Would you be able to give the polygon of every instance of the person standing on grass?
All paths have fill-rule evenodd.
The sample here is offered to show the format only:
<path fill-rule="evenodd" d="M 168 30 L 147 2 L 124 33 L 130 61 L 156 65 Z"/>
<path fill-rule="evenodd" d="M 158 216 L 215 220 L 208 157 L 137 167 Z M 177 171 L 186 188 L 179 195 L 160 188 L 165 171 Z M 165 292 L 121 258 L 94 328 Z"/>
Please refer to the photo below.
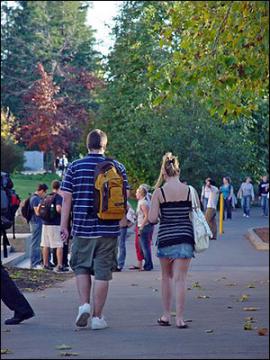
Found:
<path fill-rule="evenodd" d="M 94 174 L 98 164 L 102 165 L 106 159 L 104 155 L 107 143 L 107 135 L 99 129 L 95 129 L 88 134 L 87 139 L 87 145 L 88 153 L 84 158 L 76 160 L 70 164 L 61 187 L 63 198 L 61 217 L 61 233 L 62 241 L 66 241 L 70 235 L 68 229 L 71 210 L 72 210 L 72 241 L 70 265 L 76 276 L 76 282 L 80 300 L 80 304 L 78 314 L 76 320 L 76 326 L 83 327 L 87 326 L 89 317 L 91 316 L 90 297 L 91 289 L 93 293 L 93 298 L 91 328 L 94 330 L 106 328 L 108 326 L 103 315 L 103 309 L 108 295 L 109 282 L 112 278 L 112 268 L 117 262 L 116 256 L 117 252 L 117 239 L 120 234 L 119 227 L 119 220 L 101 221 L 96 214 L 89 211 L 93 209 L 94 199 Z M 122 174 L 124 190 L 128 188 L 128 184 L 125 167 L 114 159 L 115 166 Z M 95 280 L 92 288 L 91 275 L 94 275 Z"/>
<path fill-rule="evenodd" d="M 49 270 L 53 270 L 49 265 L 49 261 L 50 249 L 56 249 L 57 265 L 53 271 L 59 272 L 63 272 L 67 270 L 63 266 L 63 243 L 61 239 L 60 232 L 61 211 L 62 207 L 62 196 L 59 194 L 61 182 L 57 180 L 54 180 L 51 185 L 52 189 L 52 195 L 51 193 L 53 209 L 54 213 L 51 219 L 43 220 L 41 242 L 43 257 L 43 268 Z"/>
<path fill-rule="evenodd" d="M 39 216 L 39 212 L 40 204 L 41 200 L 45 197 L 48 187 L 46 184 L 39 184 L 35 193 L 31 196 L 30 201 L 30 210 L 32 214 L 30 221 L 29 220 L 31 234 L 30 247 L 30 268 L 37 268 L 41 267 L 41 260 L 42 262 L 40 243 L 41 245 L 42 222 L 41 218 Z"/>
<path fill-rule="evenodd" d="M 161 284 L 162 292 L 163 314 L 157 321 L 160 326 L 171 326 L 171 311 L 174 289 L 175 291 L 176 315 L 176 328 L 183 329 L 188 327 L 184 320 L 184 306 L 186 291 L 186 286 L 187 274 L 192 257 L 194 257 L 194 239 L 193 226 L 190 217 L 192 206 L 190 195 L 190 188 L 179 180 L 180 171 L 178 159 L 170 153 L 166 153 L 163 157 L 159 178 L 157 182 L 155 190 L 152 197 L 150 209 L 148 216 L 149 222 L 155 224 L 160 218 L 160 224 L 157 239 L 157 255 L 160 261 L 162 276 Z M 199 204 L 199 199 L 195 190 L 195 192 Z M 162 187 L 163 182 L 166 182 Z"/>
<path fill-rule="evenodd" d="M 216 211 L 219 195 L 219 191 L 215 184 L 213 180 L 209 178 L 206 184 L 209 190 L 209 195 L 206 212 L 205 217 L 213 235 L 211 239 L 212 240 L 216 240 L 217 238 L 217 232 L 216 215 Z"/>
<path fill-rule="evenodd" d="M 254 190 L 253 186 L 251 182 L 251 178 L 247 176 L 245 182 L 242 183 L 240 188 L 239 191 L 241 198 L 243 210 L 243 216 L 248 218 L 250 216 L 250 212 L 251 202 L 255 200 Z"/>

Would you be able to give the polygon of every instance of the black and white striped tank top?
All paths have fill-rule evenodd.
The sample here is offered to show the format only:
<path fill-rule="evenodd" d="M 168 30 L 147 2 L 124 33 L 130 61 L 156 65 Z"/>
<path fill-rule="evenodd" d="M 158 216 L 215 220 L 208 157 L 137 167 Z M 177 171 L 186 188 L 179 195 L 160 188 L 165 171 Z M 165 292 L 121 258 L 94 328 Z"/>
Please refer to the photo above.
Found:
<path fill-rule="evenodd" d="M 157 240 L 157 247 L 164 247 L 179 244 L 186 243 L 191 244 L 194 248 L 194 241 L 193 226 L 190 220 L 189 215 L 192 205 L 191 201 L 189 200 L 190 188 L 188 192 L 187 200 L 181 201 L 166 201 L 165 194 L 163 188 L 160 187 L 164 201 L 160 206 L 160 223 Z"/>

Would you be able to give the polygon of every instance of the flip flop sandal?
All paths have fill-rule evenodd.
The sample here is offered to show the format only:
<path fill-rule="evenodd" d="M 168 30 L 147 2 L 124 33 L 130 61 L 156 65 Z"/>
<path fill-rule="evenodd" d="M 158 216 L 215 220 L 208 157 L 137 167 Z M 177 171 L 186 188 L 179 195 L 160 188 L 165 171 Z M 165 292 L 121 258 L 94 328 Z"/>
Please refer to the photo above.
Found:
<path fill-rule="evenodd" d="M 186 324 L 177 326 L 176 327 L 180 329 L 184 329 L 190 327 Z"/>
<path fill-rule="evenodd" d="M 168 321 L 162 320 L 160 317 L 157 321 L 157 323 L 161 326 L 171 326 L 170 322 Z"/>

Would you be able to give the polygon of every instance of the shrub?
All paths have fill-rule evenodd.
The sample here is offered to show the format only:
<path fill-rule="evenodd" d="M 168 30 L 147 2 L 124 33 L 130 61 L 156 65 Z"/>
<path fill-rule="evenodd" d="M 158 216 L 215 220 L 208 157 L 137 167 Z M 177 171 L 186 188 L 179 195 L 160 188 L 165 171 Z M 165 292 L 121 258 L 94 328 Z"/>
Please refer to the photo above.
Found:
<path fill-rule="evenodd" d="M 24 152 L 23 148 L 18 145 L 14 144 L 11 140 L 1 138 L 1 171 L 7 172 L 11 173 L 16 170 L 18 171 L 23 170 L 24 158 Z"/>

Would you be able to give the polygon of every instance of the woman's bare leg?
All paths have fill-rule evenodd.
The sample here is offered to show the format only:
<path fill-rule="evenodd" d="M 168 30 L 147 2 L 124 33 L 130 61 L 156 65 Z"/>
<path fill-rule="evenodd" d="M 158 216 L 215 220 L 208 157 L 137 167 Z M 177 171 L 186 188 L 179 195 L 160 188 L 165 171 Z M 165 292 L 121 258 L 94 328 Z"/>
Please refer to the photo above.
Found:
<path fill-rule="evenodd" d="M 191 259 L 175 259 L 173 263 L 173 279 L 175 286 L 176 308 L 176 326 L 181 326 L 185 324 L 184 321 L 183 315 L 184 311 L 185 297 L 186 293 L 186 286 L 187 274 L 189 266 Z"/>

